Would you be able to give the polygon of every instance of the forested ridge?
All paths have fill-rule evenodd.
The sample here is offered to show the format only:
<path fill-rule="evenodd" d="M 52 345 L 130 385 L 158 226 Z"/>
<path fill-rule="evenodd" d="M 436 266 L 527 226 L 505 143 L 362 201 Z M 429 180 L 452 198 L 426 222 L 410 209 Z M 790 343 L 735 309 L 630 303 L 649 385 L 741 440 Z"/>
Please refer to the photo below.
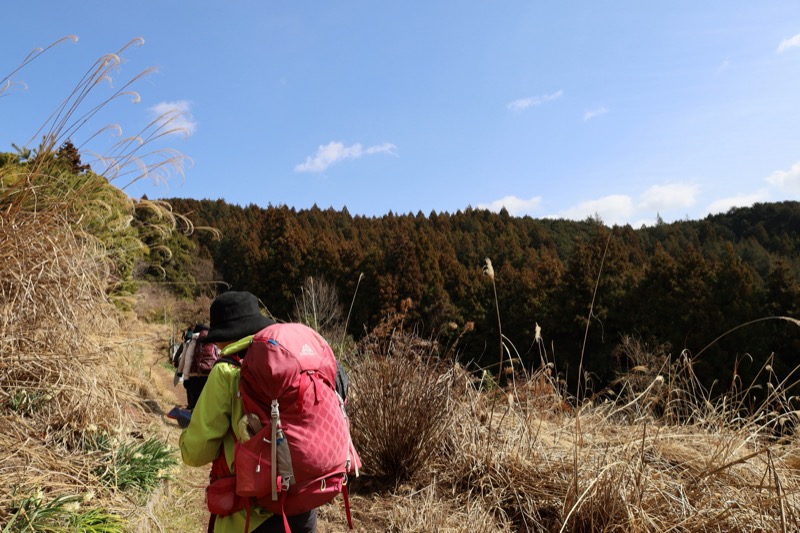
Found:
<path fill-rule="evenodd" d="M 187 276 L 199 282 L 224 281 L 235 289 L 255 291 L 277 318 L 289 319 L 298 290 L 309 276 L 334 284 L 345 307 L 352 305 L 348 332 L 358 338 L 389 316 L 402 316 L 404 326 L 446 345 L 460 335 L 458 350 L 461 361 L 485 367 L 498 361 L 498 320 L 494 289 L 497 293 L 501 329 L 527 366 L 539 366 L 543 351 L 533 345 L 538 324 L 546 356 L 570 383 L 576 378 L 580 358 L 591 384 L 599 387 L 641 361 L 630 360 L 625 346 L 632 342 L 651 355 L 650 366 L 681 353 L 696 354 L 695 371 L 706 386 L 726 390 L 734 375 L 748 381 L 774 355 L 771 366 L 780 375 L 786 375 L 799 363 L 800 331 L 790 321 L 758 319 L 775 316 L 800 317 L 800 262 L 795 251 L 800 243 L 800 202 L 763 203 L 694 221 L 660 222 L 653 227 L 607 226 L 597 219 L 574 221 L 520 217 L 471 208 L 453 213 L 388 214 L 380 217 L 351 216 L 347 210 L 229 205 L 225 201 L 170 199 L 174 211 L 186 214 L 196 225 L 219 228 L 222 238 L 198 231 L 179 247 L 182 264 L 165 274 L 176 282 Z M 495 271 L 495 287 L 482 270 L 488 257 Z"/>

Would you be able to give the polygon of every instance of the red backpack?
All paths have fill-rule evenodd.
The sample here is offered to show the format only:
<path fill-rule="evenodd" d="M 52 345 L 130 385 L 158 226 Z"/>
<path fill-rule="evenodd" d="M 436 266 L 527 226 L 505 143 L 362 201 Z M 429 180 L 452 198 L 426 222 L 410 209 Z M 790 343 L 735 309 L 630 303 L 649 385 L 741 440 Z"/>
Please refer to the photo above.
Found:
<path fill-rule="evenodd" d="M 203 375 L 208 375 L 216 362 L 220 355 L 219 350 L 215 344 L 202 342 L 209 332 L 206 330 L 200 331 L 196 342 L 195 349 L 192 361 L 192 372 Z"/>
<path fill-rule="evenodd" d="M 302 324 L 272 324 L 255 335 L 241 363 L 239 392 L 252 436 L 244 442 L 236 442 L 234 458 L 236 507 L 247 509 L 247 529 L 249 525 L 250 508 L 253 503 L 284 516 L 285 531 L 290 531 L 286 517 L 310 511 L 334 499 L 339 493 L 343 494 L 348 525 L 352 528 L 347 489 L 348 474 L 357 476 L 361 464 L 351 440 L 344 401 L 335 390 L 337 364 L 332 349 L 316 331 Z"/>

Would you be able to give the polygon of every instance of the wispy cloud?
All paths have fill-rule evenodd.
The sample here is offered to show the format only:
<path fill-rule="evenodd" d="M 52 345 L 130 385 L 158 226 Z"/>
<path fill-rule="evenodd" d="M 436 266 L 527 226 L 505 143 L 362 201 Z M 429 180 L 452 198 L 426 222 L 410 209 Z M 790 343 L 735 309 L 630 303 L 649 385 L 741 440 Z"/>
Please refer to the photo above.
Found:
<path fill-rule="evenodd" d="M 347 147 L 341 142 L 334 141 L 324 145 L 320 145 L 315 155 L 307 157 L 305 162 L 297 165 L 293 168 L 297 172 L 322 172 L 332 165 L 344 160 L 353 159 L 358 159 L 365 155 L 370 155 L 384 153 L 396 155 L 396 145 L 389 143 L 385 143 L 369 147 L 365 149 L 360 143 Z"/>
<path fill-rule="evenodd" d="M 780 170 L 774 172 L 766 178 L 767 182 L 778 187 L 779 189 L 792 192 L 800 190 L 800 162 L 796 162 L 789 170 L 785 171 Z"/>
<path fill-rule="evenodd" d="M 528 97 L 515 100 L 507 104 L 507 109 L 517 112 L 522 111 L 530 107 L 533 107 L 541 105 L 547 102 L 555 100 L 559 98 L 563 95 L 563 90 L 558 90 L 557 92 L 533 97 Z"/>
<path fill-rule="evenodd" d="M 655 185 L 650 187 L 639 198 L 639 208 L 645 210 L 655 210 L 661 212 L 679 208 L 687 208 L 692 206 L 696 203 L 699 186 L 690 184 L 676 183 L 677 184 Z"/>
<path fill-rule="evenodd" d="M 797 34 L 792 37 L 788 38 L 782 40 L 777 49 L 777 53 L 781 53 L 786 51 L 792 48 L 800 47 L 800 34 Z"/>
<path fill-rule="evenodd" d="M 722 61 L 722 62 L 716 69 L 716 73 L 720 73 L 728 69 L 730 65 L 730 61 L 726 57 L 726 59 Z"/>
<path fill-rule="evenodd" d="M 593 110 L 589 110 L 584 113 L 584 122 L 600 116 L 604 115 L 608 113 L 608 109 L 604 106 Z"/>
<path fill-rule="evenodd" d="M 587 200 L 552 214 L 544 215 L 548 218 L 560 218 L 578 221 L 597 216 L 608 226 L 630 224 L 634 227 L 656 223 L 657 215 L 669 220 L 676 220 L 675 215 L 688 216 L 689 210 L 699 211 L 702 215 L 723 213 L 734 207 L 748 207 L 759 202 L 769 202 L 772 195 L 770 188 L 765 186 L 754 192 L 738 194 L 710 201 L 706 208 L 698 210 L 697 205 L 701 197 L 701 185 L 689 183 L 670 183 L 651 186 L 635 198 L 625 194 L 611 194 L 599 198 Z M 776 171 L 766 178 L 767 182 L 785 191 L 800 191 L 800 161 L 785 171 Z M 495 211 L 504 204 L 511 214 L 516 214 L 512 209 L 514 200 L 522 202 L 514 197 L 510 196 L 486 206 Z M 541 198 L 530 199 L 536 202 L 535 207 L 541 202 Z"/>
<path fill-rule="evenodd" d="M 509 195 L 488 204 L 477 204 L 480 209 L 487 209 L 494 212 L 499 212 L 503 207 L 512 215 L 516 216 L 523 215 L 531 215 L 536 208 L 538 208 L 541 202 L 541 197 L 537 196 L 529 199 L 524 199 Z"/>
<path fill-rule="evenodd" d="M 565 210 L 553 216 L 553 218 L 561 218 L 575 220 L 581 220 L 598 215 L 605 224 L 612 225 L 616 224 L 619 225 L 625 224 L 631 219 L 635 212 L 635 208 L 632 198 L 626 195 L 609 195 L 598 199 L 586 201 Z"/>
<path fill-rule="evenodd" d="M 650 187 L 635 200 L 631 196 L 620 194 L 609 195 L 596 199 L 585 201 L 551 216 L 555 218 L 563 218 L 573 220 L 584 220 L 590 217 L 598 216 L 608 225 L 622 225 L 630 223 L 636 227 L 646 224 L 651 224 L 655 221 L 657 213 L 662 215 L 671 211 L 688 208 L 696 204 L 699 189 L 697 185 L 682 183 L 655 185 Z"/>
<path fill-rule="evenodd" d="M 196 131 L 197 123 L 190 112 L 191 108 L 190 102 L 183 100 L 170 102 L 166 101 L 156 104 L 148 109 L 162 125 L 165 131 L 181 134 L 187 137 L 192 135 Z"/>
<path fill-rule="evenodd" d="M 763 189 L 756 192 L 747 194 L 742 194 L 717 200 L 711 203 L 706 209 L 706 213 L 711 214 L 724 213 L 734 207 L 748 207 L 757 202 L 769 201 L 769 194 L 767 190 Z"/>

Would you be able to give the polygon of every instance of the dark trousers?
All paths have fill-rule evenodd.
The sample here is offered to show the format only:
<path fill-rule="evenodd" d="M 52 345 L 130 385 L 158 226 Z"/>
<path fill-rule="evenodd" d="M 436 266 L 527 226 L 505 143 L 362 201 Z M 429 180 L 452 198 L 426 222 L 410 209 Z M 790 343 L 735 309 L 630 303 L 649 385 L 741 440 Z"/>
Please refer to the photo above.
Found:
<path fill-rule="evenodd" d="M 306 513 L 287 517 L 289 525 L 291 529 L 291 533 L 316 533 L 317 513 L 315 509 Z M 254 533 L 284 533 L 283 515 L 273 515 L 251 532 Z"/>
<path fill-rule="evenodd" d="M 190 410 L 194 409 L 198 399 L 208 379 L 208 376 L 192 376 L 183 382 L 187 397 L 187 408 Z"/>

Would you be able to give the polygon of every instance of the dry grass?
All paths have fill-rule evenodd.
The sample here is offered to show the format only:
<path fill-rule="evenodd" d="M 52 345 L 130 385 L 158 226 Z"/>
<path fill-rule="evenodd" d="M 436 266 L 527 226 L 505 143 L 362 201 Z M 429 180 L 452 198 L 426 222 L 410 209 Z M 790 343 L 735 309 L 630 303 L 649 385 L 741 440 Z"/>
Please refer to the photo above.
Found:
<path fill-rule="evenodd" d="M 92 443 L 101 435 L 108 435 L 121 441 L 128 439 L 137 426 L 136 420 L 145 420 L 151 394 L 143 378 L 137 355 L 119 328 L 116 312 L 104 294 L 107 266 L 97 259 L 97 250 L 72 234 L 69 226 L 52 214 L 19 212 L 12 217 L 4 217 L 0 226 L 0 259 L 7 267 L 0 271 L 0 448 L 3 452 L 0 461 L 0 501 L 9 503 L 19 496 L 42 490 L 49 495 L 94 493 L 100 504 L 123 513 L 131 507 L 125 496 L 102 487 L 95 471 L 102 454 L 92 450 Z M 0 523 L 8 509 L 0 505 Z"/>
<path fill-rule="evenodd" d="M 776 416 L 795 424 L 796 414 L 786 411 L 744 417 L 729 397 L 712 402 L 694 380 L 688 357 L 622 401 L 598 398 L 575 411 L 567 407 L 574 399 L 566 398 L 553 381 L 547 367 L 504 391 L 483 391 L 466 378 L 454 380 L 458 368 L 426 363 L 427 348 L 412 343 L 397 333 L 391 338 L 394 354 L 376 353 L 354 366 L 351 414 L 356 445 L 367 460 L 366 475 L 355 492 L 376 497 L 389 508 L 371 515 L 366 530 L 409 531 L 795 531 L 800 529 L 800 477 L 797 470 L 799 449 L 793 436 L 775 438 Z M 380 458 L 394 454 L 406 463 L 389 485 L 372 478 L 372 474 L 385 474 L 388 467 Z M 393 386 L 381 397 L 382 368 L 392 366 Z M 415 461 L 412 443 L 419 433 L 427 455 L 425 461 Z M 789 393 L 776 384 L 768 403 L 774 407 Z M 431 402 L 426 387 L 435 387 L 448 400 Z M 442 432 L 430 437 L 426 428 L 432 424 Z M 372 427 L 383 428 L 383 438 L 376 437 Z M 387 418 L 395 410 L 403 416 Z M 398 400 L 402 408 L 391 407 Z"/>
<path fill-rule="evenodd" d="M 146 322 L 163 324 L 175 321 L 179 328 L 184 328 L 197 323 L 208 323 L 209 310 L 212 299 L 207 296 L 200 296 L 192 300 L 178 299 L 162 285 L 154 284 L 142 284 L 138 289 L 133 308 L 136 317 Z"/>
<path fill-rule="evenodd" d="M 130 226 L 135 203 L 106 179 L 138 179 L 164 167 L 168 157 L 147 161 L 137 160 L 135 146 L 146 146 L 146 141 L 115 147 L 117 159 L 105 157 L 103 161 L 113 163 L 105 176 L 75 171 L 58 158 L 56 149 L 106 103 L 128 93 L 129 83 L 96 106 L 88 101 L 89 94 L 120 62 L 118 54 L 101 57 L 40 131 L 44 137 L 36 150 L 21 149 L 19 160 L 4 159 L 0 167 L 0 324 L 0 525 L 7 531 L 64 526 L 79 515 L 72 507 L 85 497 L 84 508 L 115 515 L 132 524 L 142 494 L 120 490 L 114 482 L 119 471 L 113 451 L 137 448 L 153 435 L 153 412 L 160 412 L 142 360 L 142 339 L 131 338 L 121 326 L 123 318 L 109 296 L 111 289 L 126 276 L 125 267 L 147 249 Z M 33 510 L 51 509 L 51 517 L 33 526 Z M 52 503 L 70 501 L 69 509 Z M 139 168 L 139 175 L 124 169 Z M 155 453 L 165 452 L 156 444 Z"/>

